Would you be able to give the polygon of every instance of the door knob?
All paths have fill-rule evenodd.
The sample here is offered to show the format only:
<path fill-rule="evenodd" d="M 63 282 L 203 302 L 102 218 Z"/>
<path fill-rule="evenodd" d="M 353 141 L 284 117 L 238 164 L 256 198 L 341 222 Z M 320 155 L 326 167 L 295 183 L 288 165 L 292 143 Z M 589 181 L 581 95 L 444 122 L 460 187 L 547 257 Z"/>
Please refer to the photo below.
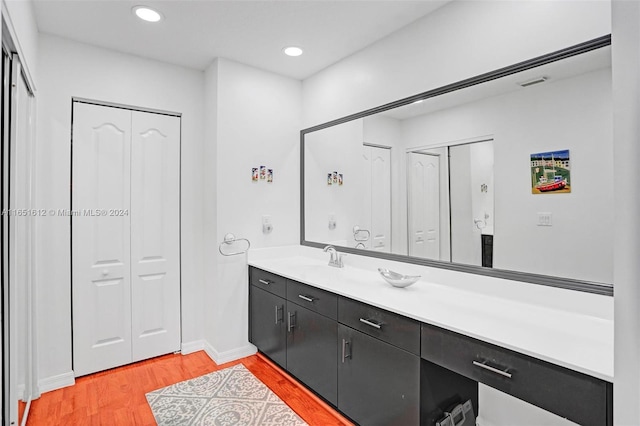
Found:
<path fill-rule="evenodd" d="M 103 276 L 107 276 L 109 273 L 108 269 L 104 269 L 103 271 L 102 269 L 102 274 Z"/>

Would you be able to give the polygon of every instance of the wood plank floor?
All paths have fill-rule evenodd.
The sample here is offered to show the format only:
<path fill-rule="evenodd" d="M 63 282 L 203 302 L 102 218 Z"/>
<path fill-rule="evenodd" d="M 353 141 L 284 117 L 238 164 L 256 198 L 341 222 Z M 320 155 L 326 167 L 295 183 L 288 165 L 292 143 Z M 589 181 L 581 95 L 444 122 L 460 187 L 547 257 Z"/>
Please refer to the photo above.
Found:
<path fill-rule="evenodd" d="M 94 426 L 156 425 L 154 418 L 145 397 L 147 392 L 202 375 L 236 364 L 241 363 L 266 385 L 310 425 L 347 425 L 351 424 L 338 413 L 260 355 L 251 356 L 227 364 L 217 365 L 202 351 L 187 355 L 172 354 L 79 378 L 74 386 L 46 393 L 31 403 L 27 426 L 81 425 Z"/>

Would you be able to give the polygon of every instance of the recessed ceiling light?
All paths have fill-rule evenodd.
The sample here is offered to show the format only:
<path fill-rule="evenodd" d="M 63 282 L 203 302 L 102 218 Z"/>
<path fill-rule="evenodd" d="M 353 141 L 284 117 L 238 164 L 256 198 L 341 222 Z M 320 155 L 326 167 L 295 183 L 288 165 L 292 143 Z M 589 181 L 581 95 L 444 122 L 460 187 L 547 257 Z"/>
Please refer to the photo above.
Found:
<path fill-rule="evenodd" d="M 290 46 L 283 49 L 283 51 L 286 55 L 294 57 L 302 55 L 303 51 L 303 49 L 299 47 L 294 46 Z"/>
<path fill-rule="evenodd" d="M 136 16 L 143 20 L 150 22 L 157 22 L 162 19 L 162 15 L 158 12 L 148 7 L 144 6 L 137 6 L 132 9 Z"/>

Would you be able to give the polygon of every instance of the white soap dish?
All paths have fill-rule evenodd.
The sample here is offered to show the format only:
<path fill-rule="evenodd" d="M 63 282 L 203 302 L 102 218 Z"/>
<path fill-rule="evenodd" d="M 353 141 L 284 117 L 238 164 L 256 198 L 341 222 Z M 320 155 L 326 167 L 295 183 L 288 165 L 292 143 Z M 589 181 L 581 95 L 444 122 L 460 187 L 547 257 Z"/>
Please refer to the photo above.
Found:
<path fill-rule="evenodd" d="M 407 287 L 413 284 L 421 278 L 420 274 L 416 276 L 411 276 L 403 275 L 393 271 L 383 268 L 378 268 L 380 275 L 390 284 L 395 287 L 402 288 Z"/>

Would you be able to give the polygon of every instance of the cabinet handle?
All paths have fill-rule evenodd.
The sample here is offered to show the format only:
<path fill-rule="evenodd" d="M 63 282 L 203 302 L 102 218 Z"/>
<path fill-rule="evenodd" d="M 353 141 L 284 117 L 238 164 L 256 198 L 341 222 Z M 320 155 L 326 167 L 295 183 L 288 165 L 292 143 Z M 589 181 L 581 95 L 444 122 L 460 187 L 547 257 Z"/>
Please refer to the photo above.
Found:
<path fill-rule="evenodd" d="M 279 311 L 282 310 L 283 312 L 284 307 L 280 307 L 277 305 L 275 305 L 275 325 L 278 325 L 279 322 L 283 321 L 282 317 L 279 315 Z"/>
<path fill-rule="evenodd" d="M 345 339 L 342 339 L 342 363 L 345 363 L 345 359 L 347 358 L 351 358 L 351 355 L 350 350 L 348 354 L 347 354 L 346 350 L 348 345 L 350 345 L 350 342 Z"/>
<path fill-rule="evenodd" d="M 501 370 L 486 364 L 486 361 L 484 362 L 473 361 L 473 365 L 492 372 L 503 376 L 507 378 L 512 378 L 512 374 L 508 372 L 505 370 Z"/>
<path fill-rule="evenodd" d="M 288 312 L 288 320 L 287 331 L 290 333 L 295 326 L 295 325 L 292 320 L 293 316 L 294 318 L 296 314 L 294 311 L 294 313 Z"/>
<path fill-rule="evenodd" d="M 314 302 L 315 298 L 308 296 L 300 294 L 299 293 L 299 298 L 304 300 L 308 302 Z"/>
<path fill-rule="evenodd" d="M 369 320 L 362 318 L 360 318 L 360 322 L 364 323 L 364 324 L 368 325 L 377 329 L 381 329 L 382 324 L 371 321 L 373 320 Z"/>
<path fill-rule="evenodd" d="M 258 281 L 263 284 L 266 285 L 270 285 L 272 281 L 268 280 L 259 279 Z"/>

